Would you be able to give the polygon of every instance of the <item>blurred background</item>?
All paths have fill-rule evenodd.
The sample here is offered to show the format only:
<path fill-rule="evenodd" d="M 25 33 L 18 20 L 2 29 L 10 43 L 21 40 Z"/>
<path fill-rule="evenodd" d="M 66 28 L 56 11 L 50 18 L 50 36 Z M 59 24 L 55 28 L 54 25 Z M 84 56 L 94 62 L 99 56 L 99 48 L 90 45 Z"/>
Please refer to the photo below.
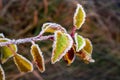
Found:
<path fill-rule="evenodd" d="M 18 71 L 12 59 L 9 59 L 6 63 L 2 65 L 5 71 L 6 79 L 7 80 L 120 80 L 120 0 L 0 0 L 0 33 L 4 33 L 5 36 L 11 39 L 25 38 L 28 37 L 36 36 L 40 32 L 42 24 L 46 22 L 55 22 L 59 24 L 60 24 L 67 29 L 70 34 L 73 24 L 73 15 L 75 11 L 76 7 L 77 2 L 78 3 L 82 4 L 85 10 L 86 14 L 87 14 L 86 21 L 80 30 L 76 31 L 81 35 L 85 37 L 87 37 L 92 41 L 94 49 L 93 52 L 93 57 L 96 61 L 95 63 L 85 64 L 77 57 L 74 62 L 71 66 L 67 66 L 65 62 L 62 60 L 59 62 L 53 65 L 51 64 L 50 60 L 52 48 L 52 41 L 45 41 L 37 42 L 41 48 L 44 54 L 46 67 L 46 71 L 44 73 L 40 73 L 37 69 L 36 66 L 33 72 L 25 74 Z M 22 44 L 18 45 L 19 53 L 27 58 L 32 61 L 32 58 L 30 54 L 30 48 L 31 44 L 29 43 L 25 43 L 27 44 Z"/>

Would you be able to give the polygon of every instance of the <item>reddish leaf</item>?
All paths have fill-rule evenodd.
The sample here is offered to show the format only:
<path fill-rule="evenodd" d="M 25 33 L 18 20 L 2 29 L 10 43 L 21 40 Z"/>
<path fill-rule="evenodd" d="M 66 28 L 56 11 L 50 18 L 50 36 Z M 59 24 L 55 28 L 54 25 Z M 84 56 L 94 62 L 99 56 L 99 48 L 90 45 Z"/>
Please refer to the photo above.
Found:
<path fill-rule="evenodd" d="M 33 44 L 31 47 L 31 52 L 33 59 L 37 66 L 40 71 L 40 72 L 44 72 L 45 70 L 45 65 L 43 56 L 41 51 L 38 45 L 37 44 Z"/>
<path fill-rule="evenodd" d="M 96 61 L 93 59 L 92 58 L 92 48 L 93 50 L 91 42 L 89 39 L 85 39 L 86 43 L 85 47 L 83 49 L 78 52 L 75 53 L 81 58 L 79 59 L 82 59 L 85 63 L 94 62 Z"/>
<path fill-rule="evenodd" d="M 75 50 L 74 46 L 65 54 L 64 59 L 67 63 L 69 66 L 72 62 L 73 64 L 73 62 L 75 58 Z"/>

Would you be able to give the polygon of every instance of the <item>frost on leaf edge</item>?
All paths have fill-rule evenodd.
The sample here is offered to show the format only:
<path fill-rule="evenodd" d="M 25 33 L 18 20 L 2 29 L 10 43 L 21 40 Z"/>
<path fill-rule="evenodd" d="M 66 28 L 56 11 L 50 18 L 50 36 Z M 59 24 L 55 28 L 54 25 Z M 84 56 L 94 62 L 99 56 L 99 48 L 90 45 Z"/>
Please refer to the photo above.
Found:
<path fill-rule="evenodd" d="M 60 60 L 68 51 L 69 50 L 70 50 L 73 44 L 73 40 L 70 35 L 66 33 L 66 34 L 68 37 L 70 42 L 68 43 L 70 43 L 68 47 L 68 49 L 67 47 L 65 51 L 64 49 L 64 51 L 60 57 L 54 62 L 53 63 L 52 59 L 54 55 L 53 52 L 54 54 L 54 50 L 56 47 L 57 37 L 56 37 L 58 32 L 59 32 L 63 33 L 60 31 L 56 31 L 54 34 L 55 40 L 54 40 L 52 48 L 53 48 L 52 52 L 51 63 L 54 64 Z"/>
<path fill-rule="evenodd" d="M 40 71 L 40 72 L 44 72 L 45 70 L 45 63 L 42 52 L 39 47 L 38 44 L 34 44 L 31 46 L 31 50 L 32 48 L 32 46 L 36 46 L 39 52 L 39 56 L 40 54 L 43 60 L 43 64 L 42 62 L 43 67 L 43 71 L 40 70 L 38 66 L 37 66 Z M 33 57 L 32 50 L 29 52 L 31 52 L 32 57 Z"/>
<path fill-rule="evenodd" d="M 84 16 L 84 18 L 81 24 L 77 29 L 80 29 L 83 24 L 84 24 L 85 20 L 86 14 L 83 7 L 81 6 L 83 5 L 77 4 L 77 7 L 74 14 L 73 21 L 73 25 L 76 26 L 75 22 L 76 24 L 76 20 L 75 17 L 77 16 L 79 9 L 81 9 L 84 15 L 83 18 Z"/>

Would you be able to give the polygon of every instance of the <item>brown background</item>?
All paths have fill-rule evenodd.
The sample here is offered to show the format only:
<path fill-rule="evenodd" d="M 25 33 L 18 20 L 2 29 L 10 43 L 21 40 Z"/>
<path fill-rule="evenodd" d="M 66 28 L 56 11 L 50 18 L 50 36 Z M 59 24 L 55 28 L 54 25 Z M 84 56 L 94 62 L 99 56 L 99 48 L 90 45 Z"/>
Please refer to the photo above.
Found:
<path fill-rule="evenodd" d="M 4 33 L 5 36 L 11 39 L 15 39 L 29 37 L 37 35 L 40 32 L 42 24 L 46 22 L 55 22 L 65 27 L 68 31 L 70 33 L 72 26 L 73 15 L 76 7 L 76 3 L 78 3 L 82 4 L 84 8 L 87 15 L 85 24 L 83 25 L 81 29 L 77 31 L 80 34 L 85 37 L 87 37 L 91 39 L 93 44 L 94 49 L 93 52 L 93 57 L 96 61 L 95 63 L 87 64 L 85 64 L 77 57 L 73 64 L 71 66 L 67 66 L 65 62 L 62 60 L 59 62 L 53 65 L 50 62 L 51 53 L 52 47 L 52 42 L 48 41 L 37 42 L 41 48 L 44 54 L 46 62 L 46 71 L 42 74 L 38 71 L 36 67 L 35 66 L 35 70 L 31 73 L 25 74 L 19 72 L 14 64 L 12 59 L 8 60 L 5 64 L 2 65 L 5 71 L 6 75 L 6 80 L 120 80 L 120 1 L 118 0 L 0 0 L 0 33 Z M 30 49 L 31 44 L 29 43 L 25 43 L 27 44 L 22 44 L 18 45 L 19 49 L 18 53 L 25 56 L 26 57 L 30 60 L 31 60 Z"/>

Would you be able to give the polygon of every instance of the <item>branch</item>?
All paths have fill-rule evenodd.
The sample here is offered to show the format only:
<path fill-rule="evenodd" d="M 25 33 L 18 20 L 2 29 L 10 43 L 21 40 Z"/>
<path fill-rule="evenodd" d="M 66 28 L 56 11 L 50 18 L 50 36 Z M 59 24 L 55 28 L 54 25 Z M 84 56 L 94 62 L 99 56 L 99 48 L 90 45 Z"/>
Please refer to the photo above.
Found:
<path fill-rule="evenodd" d="M 0 16 L 4 16 L 8 9 L 12 4 L 12 3 L 16 1 L 17 0 L 13 0 L 9 1 L 9 2 L 3 9 L 0 14 Z"/>
<path fill-rule="evenodd" d="M 54 38 L 54 35 L 51 35 L 47 36 L 38 36 L 27 38 L 15 40 L 14 39 L 7 42 L 0 42 L 0 46 L 3 47 L 1 46 L 6 46 L 10 44 L 18 44 L 30 42 L 35 41 L 40 41 Z"/>

